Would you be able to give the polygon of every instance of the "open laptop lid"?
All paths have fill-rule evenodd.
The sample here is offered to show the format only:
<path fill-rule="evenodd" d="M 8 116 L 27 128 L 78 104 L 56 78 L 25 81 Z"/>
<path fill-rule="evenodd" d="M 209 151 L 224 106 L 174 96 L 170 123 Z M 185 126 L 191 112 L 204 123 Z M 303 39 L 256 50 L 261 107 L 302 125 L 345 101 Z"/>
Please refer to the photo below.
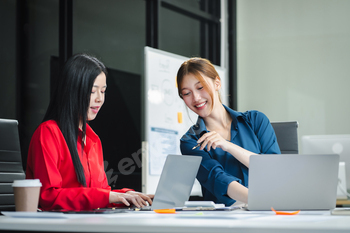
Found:
<path fill-rule="evenodd" d="M 2 189 L 6 186 L 10 186 L 10 182 L 12 185 L 12 181 L 16 179 L 24 179 L 24 175 L 22 163 L 20 144 L 18 129 L 18 121 L 10 119 L 0 119 L 0 179 L 0 183 L 3 182 L 2 186 L 0 188 L 0 194 Z M 12 190 L 12 187 L 9 188 Z M 8 193 L 7 191 L 4 193 Z"/>
<path fill-rule="evenodd" d="M 0 117 L 0 133 L 1 131 L 0 138 L 0 147 L 2 151 L 18 151 L 20 152 L 19 140 L 18 127 L 18 122 L 17 120 L 7 119 L 1 119 Z"/>
<path fill-rule="evenodd" d="M 350 189 L 350 134 L 343 134 L 341 135 L 306 135 L 301 137 L 302 153 L 305 154 L 320 154 L 324 153 L 335 154 L 339 154 L 341 162 L 345 162 L 345 169 L 347 184 L 346 182 L 347 189 Z"/>
<path fill-rule="evenodd" d="M 165 162 L 160 178 L 156 191 L 152 206 L 151 207 L 152 210 L 157 209 L 164 209 L 184 206 L 185 201 L 189 199 L 190 195 L 199 167 L 200 163 L 202 159 L 200 156 L 176 155 L 168 155 Z"/>
<path fill-rule="evenodd" d="M 248 210 L 271 210 L 272 207 L 277 210 L 322 210 L 331 209 L 336 207 L 337 184 L 338 175 L 339 155 L 334 154 L 301 155 L 299 154 L 276 154 L 272 155 L 253 155 L 250 157 L 249 172 L 249 177 Z"/>

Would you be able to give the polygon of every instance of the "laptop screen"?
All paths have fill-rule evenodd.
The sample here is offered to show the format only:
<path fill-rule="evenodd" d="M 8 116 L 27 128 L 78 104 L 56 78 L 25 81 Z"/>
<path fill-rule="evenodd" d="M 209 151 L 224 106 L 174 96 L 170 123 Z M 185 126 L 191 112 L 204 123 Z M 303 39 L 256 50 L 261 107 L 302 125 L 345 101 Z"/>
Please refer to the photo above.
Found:
<path fill-rule="evenodd" d="M 152 206 L 152 210 L 157 209 L 164 209 L 184 206 L 185 201 L 189 199 L 192 188 L 199 168 L 200 163 L 202 158 L 199 156 L 177 155 L 168 155 L 165 162 L 160 178 L 156 191 Z"/>
<path fill-rule="evenodd" d="M 277 210 L 323 210 L 335 208 L 336 204 L 336 200 L 338 173 L 339 155 L 334 154 L 301 155 L 299 154 L 276 154 L 272 155 L 254 155 L 250 156 L 249 175 L 248 210 L 271 210 L 272 207 Z"/>
<path fill-rule="evenodd" d="M 347 188 L 350 189 L 350 134 L 345 135 L 316 135 L 304 136 L 301 138 L 302 152 L 304 154 L 314 154 L 329 153 L 340 154 L 340 161 L 345 163 L 346 183 Z"/>

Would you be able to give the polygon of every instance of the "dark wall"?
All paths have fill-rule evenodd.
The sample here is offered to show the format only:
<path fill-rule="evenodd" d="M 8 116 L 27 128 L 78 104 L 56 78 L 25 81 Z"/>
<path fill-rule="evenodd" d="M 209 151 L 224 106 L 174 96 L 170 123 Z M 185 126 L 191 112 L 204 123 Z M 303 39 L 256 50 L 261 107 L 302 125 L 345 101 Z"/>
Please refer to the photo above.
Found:
<path fill-rule="evenodd" d="M 106 171 L 113 188 L 129 187 L 141 191 L 141 164 L 139 163 L 141 143 L 141 80 L 143 69 L 143 49 L 146 44 L 146 0 L 73 0 L 73 53 L 85 52 L 96 56 L 103 61 L 108 68 L 110 73 L 107 79 L 108 86 L 105 104 L 95 121 L 91 122 L 92 127 L 100 137 L 103 145 Z M 10 118 L 19 120 L 20 135 L 23 163 L 25 169 L 28 146 L 32 135 L 37 126 L 41 123 L 50 99 L 50 80 L 51 74 L 58 74 L 59 38 L 59 0 L 24 0 L 20 1 L 10 0 L 0 0 L 0 28 L 1 32 L 0 43 L 0 68 L 1 72 L 0 79 L 2 89 L 0 93 L 0 118 Z M 168 9 L 162 8 L 159 15 L 159 49 L 190 57 L 201 55 L 201 26 L 198 20 Z M 174 2 L 189 8 L 198 10 L 212 0 L 174 0 Z"/>
<path fill-rule="evenodd" d="M 103 146 L 105 165 L 105 169 L 109 177 L 110 185 L 115 188 L 131 187 L 141 191 L 141 164 L 137 161 L 141 161 L 141 91 L 137 91 L 141 89 L 141 76 L 136 74 L 110 69 L 108 69 L 106 99 L 103 107 L 95 120 L 90 122 L 90 125 L 100 137 Z"/>
<path fill-rule="evenodd" d="M 58 22 L 58 0 L 42 1 L 36 1 L 32 0 L 24 1 L 5 0 L 0 2 L 1 20 L 0 19 L 1 36 L 0 41 L 1 58 L 0 68 L 2 72 L 0 79 L 1 86 L 5 88 L 1 92 L 1 99 L 5 100 L 0 102 L 0 117 L 16 119 L 19 121 L 19 125 L 23 164 L 26 165 L 26 157 L 30 138 L 35 129 L 41 121 L 47 107 L 49 99 L 50 56 L 54 55 L 58 55 L 58 32 L 57 28 Z"/>
<path fill-rule="evenodd" d="M 0 81 L 1 85 L 0 98 L 3 101 L 0 101 L 0 118 L 7 118 L 16 119 L 16 72 L 15 74 L 16 61 L 16 1 L 4 0 L 0 2 L 0 30 L 1 34 L 0 39 L 0 72 L 1 70 Z"/>

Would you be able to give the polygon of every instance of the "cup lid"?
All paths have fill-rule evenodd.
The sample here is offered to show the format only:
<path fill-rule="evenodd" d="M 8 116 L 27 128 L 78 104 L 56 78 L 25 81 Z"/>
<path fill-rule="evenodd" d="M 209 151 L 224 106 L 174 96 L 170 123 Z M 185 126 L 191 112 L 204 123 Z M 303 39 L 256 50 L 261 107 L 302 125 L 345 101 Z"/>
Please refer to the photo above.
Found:
<path fill-rule="evenodd" d="M 42 185 L 39 179 L 27 179 L 23 180 L 14 180 L 14 183 L 13 181 L 12 187 L 41 187 Z"/>

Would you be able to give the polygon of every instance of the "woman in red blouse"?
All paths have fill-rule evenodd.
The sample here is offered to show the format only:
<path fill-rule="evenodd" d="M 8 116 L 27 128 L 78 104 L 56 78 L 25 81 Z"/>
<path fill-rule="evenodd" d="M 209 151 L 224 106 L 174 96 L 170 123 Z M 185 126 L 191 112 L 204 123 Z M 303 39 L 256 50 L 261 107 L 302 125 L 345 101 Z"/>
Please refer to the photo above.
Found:
<path fill-rule="evenodd" d="M 44 210 L 62 209 L 69 210 L 87 210 L 107 207 L 119 202 L 129 206 L 131 203 L 141 208 L 147 202 L 152 203 L 151 196 L 136 192 L 131 189 L 112 190 L 108 183 L 104 169 L 102 147 L 100 139 L 86 122 L 95 119 L 104 102 L 106 87 L 106 77 L 107 71 L 104 65 L 96 58 L 85 54 L 77 54 L 69 59 L 65 65 L 61 76 L 56 86 L 47 111 L 43 121 L 36 130 L 31 141 L 27 160 L 26 179 L 40 179 L 42 186 L 40 193 L 39 205 Z"/>

